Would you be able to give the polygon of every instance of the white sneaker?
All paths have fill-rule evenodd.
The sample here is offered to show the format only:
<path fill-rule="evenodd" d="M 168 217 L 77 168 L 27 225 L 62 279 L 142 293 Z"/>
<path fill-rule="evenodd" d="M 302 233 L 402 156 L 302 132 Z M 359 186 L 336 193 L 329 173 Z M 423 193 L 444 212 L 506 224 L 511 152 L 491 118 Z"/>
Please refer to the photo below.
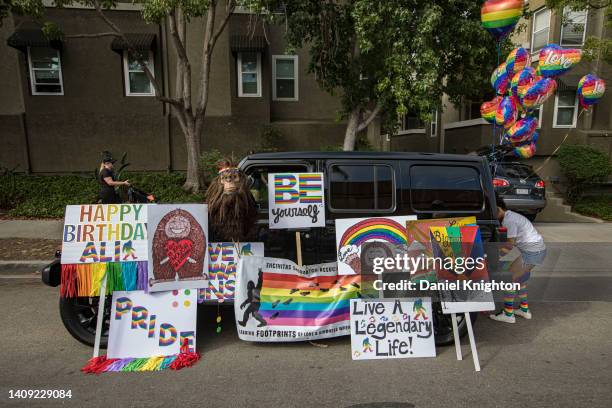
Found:
<path fill-rule="evenodd" d="M 514 314 L 517 316 L 524 318 L 528 320 L 532 319 L 532 315 L 530 311 L 525 312 L 520 309 L 514 309 Z"/>
<path fill-rule="evenodd" d="M 499 312 L 501 313 L 495 314 L 490 314 L 489 317 L 493 320 L 501 322 L 510 323 L 515 323 L 516 321 L 514 315 L 510 316 L 507 316 L 504 311 Z"/>

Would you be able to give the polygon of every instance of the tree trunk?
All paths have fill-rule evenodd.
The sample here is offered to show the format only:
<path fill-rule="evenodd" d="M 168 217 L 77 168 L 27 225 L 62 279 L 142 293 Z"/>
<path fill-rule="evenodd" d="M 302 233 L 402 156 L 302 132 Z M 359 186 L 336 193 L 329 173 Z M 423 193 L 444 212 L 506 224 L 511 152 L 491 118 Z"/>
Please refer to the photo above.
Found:
<path fill-rule="evenodd" d="M 355 146 L 360 117 L 361 108 L 357 107 L 352 110 L 349 115 L 348 120 L 344 141 L 343 148 L 344 151 L 351 151 L 355 150 Z"/>
<path fill-rule="evenodd" d="M 199 163 L 200 147 L 199 138 L 200 136 L 196 133 L 195 126 L 191 125 L 185 129 L 185 136 L 187 155 L 187 171 L 186 180 L 183 186 L 183 190 L 196 193 L 200 190 Z"/>

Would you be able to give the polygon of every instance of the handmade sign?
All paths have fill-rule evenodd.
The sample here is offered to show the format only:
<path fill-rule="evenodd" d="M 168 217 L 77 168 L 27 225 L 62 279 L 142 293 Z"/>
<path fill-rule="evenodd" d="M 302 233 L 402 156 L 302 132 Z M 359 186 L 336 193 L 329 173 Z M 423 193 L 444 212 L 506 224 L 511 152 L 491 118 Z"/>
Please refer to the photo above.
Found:
<path fill-rule="evenodd" d="M 408 245 L 408 255 L 412 257 L 418 257 L 429 258 L 433 257 L 430 235 L 430 228 L 436 226 L 459 226 L 476 224 L 476 218 L 472 216 L 468 217 L 442 218 L 425 220 L 409 221 L 406 224 L 406 230 Z M 422 262 L 420 267 L 416 268 L 410 279 L 414 281 L 425 280 L 432 282 L 436 282 L 435 269 L 431 263 Z"/>
<path fill-rule="evenodd" d="M 325 206 L 323 173 L 273 173 L 268 175 L 269 213 L 269 229 L 285 229 L 319 227 L 325 227 Z"/>
<path fill-rule="evenodd" d="M 430 233 L 433 256 L 440 261 L 435 263 L 437 281 L 443 313 L 455 313 L 494 310 L 495 307 L 491 290 L 486 290 L 485 283 L 489 282 L 488 273 L 484 256 L 484 250 L 478 226 L 453 226 L 449 227 L 439 226 L 430 227 Z"/>
<path fill-rule="evenodd" d="M 431 299 L 426 297 L 418 299 L 404 299 L 374 300 L 352 299 L 350 319 L 351 331 L 351 347 L 353 360 L 397 358 L 436 357 Z"/>
<path fill-rule="evenodd" d="M 113 293 L 107 356 L 109 358 L 139 358 L 174 355 L 180 353 L 180 347 L 186 339 L 191 351 L 195 351 L 196 338 L 197 308 L 196 291 L 188 289 L 165 292 L 147 294 L 141 291 L 117 291 Z"/>
<path fill-rule="evenodd" d="M 359 296 L 360 286 L 360 276 L 338 276 L 336 263 L 300 266 L 289 260 L 255 256 L 243 257 L 238 268 L 234 307 L 239 338 L 243 340 L 263 342 L 285 342 L 300 341 L 333 337 L 349 334 L 350 300 Z"/>
<path fill-rule="evenodd" d="M 141 204 L 99 204 L 95 205 L 70 205 L 66 207 L 63 235 L 61 263 L 66 264 L 147 261 L 147 205 Z"/>
<path fill-rule="evenodd" d="M 237 266 L 240 259 L 245 256 L 264 256 L 264 243 L 237 243 L 226 242 L 222 243 L 208 243 L 208 286 L 199 290 L 198 303 L 202 303 L 208 301 L 222 302 L 226 300 L 234 300 L 234 295 L 236 278 Z"/>
<path fill-rule="evenodd" d="M 371 242 L 375 241 L 386 242 L 397 245 L 405 245 L 407 242 L 405 227 L 406 223 L 411 220 L 416 220 L 416 216 L 397 216 L 395 217 L 384 217 L 341 219 L 336 219 L 336 240 L 338 252 L 338 271 L 339 275 L 352 275 L 361 273 L 361 245 L 366 242 Z"/>
<path fill-rule="evenodd" d="M 202 204 L 152 205 L 148 213 L 149 248 L 150 253 L 149 262 L 149 291 L 160 291 L 187 288 L 194 288 L 207 287 L 207 238 L 208 234 L 207 211 L 207 206 Z"/>

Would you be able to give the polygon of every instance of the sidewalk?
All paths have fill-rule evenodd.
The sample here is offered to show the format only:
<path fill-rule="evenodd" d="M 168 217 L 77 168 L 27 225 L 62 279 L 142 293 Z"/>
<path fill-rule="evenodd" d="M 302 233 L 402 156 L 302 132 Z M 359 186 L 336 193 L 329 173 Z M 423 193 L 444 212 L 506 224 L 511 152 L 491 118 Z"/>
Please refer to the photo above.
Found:
<path fill-rule="evenodd" d="M 13 238 L 47 239 L 62 239 L 63 220 L 0 220 L 0 239 Z"/>

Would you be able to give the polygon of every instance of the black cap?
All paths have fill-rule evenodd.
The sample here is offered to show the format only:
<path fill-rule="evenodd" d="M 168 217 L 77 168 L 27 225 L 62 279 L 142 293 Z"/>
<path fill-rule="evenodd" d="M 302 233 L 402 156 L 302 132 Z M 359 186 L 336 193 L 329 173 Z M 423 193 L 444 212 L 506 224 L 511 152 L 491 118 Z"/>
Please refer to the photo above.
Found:
<path fill-rule="evenodd" d="M 114 164 L 117 161 L 111 156 L 105 156 L 103 159 L 103 163 L 109 163 L 109 162 Z"/>

